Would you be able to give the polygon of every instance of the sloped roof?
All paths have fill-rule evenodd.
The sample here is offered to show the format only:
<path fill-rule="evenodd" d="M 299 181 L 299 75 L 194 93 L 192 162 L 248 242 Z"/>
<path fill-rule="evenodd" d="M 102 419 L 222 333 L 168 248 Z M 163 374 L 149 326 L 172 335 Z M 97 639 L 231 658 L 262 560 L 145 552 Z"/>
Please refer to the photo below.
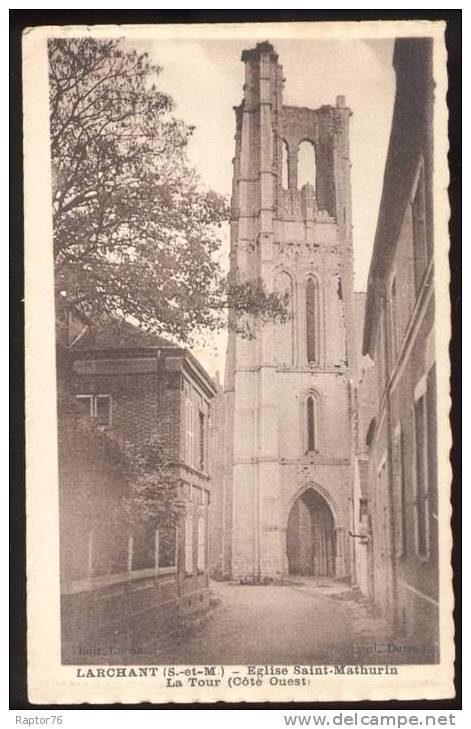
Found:
<path fill-rule="evenodd" d="M 96 326 L 91 324 L 86 333 L 80 337 L 73 347 L 74 351 L 81 350 L 103 350 L 119 348 L 147 348 L 152 347 L 161 348 L 166 347 L 179 348 L 175 344 L 164 338 L 154 333 L 146 331 L 124 320 L 112 319 L 110 318 Z"/>
<path fill-rule="evenodd" d="M 198 376 L 213 395 L 217 392 L 217 387 L 213 379 L 190 351 L 154 333 L 145 331 L 127 321 L 109 318 L 98 325 L 89 324 L 86 332 L 68 349 L 68 353 L 73 359 L 101 357 L 112 354 L 119 357 L 120 351 L 127 356 L 137 350 L 169 350 L 175 350 L 175 356 L 181 356 L 186 366 L 192 369 L 194 375 Z"/>

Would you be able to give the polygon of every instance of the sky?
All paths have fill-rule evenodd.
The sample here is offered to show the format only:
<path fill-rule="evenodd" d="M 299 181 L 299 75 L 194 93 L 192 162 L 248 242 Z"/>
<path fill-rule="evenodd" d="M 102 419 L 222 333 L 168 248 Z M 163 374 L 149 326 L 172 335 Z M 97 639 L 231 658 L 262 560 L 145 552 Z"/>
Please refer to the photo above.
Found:
<path fill-rule="evenodd" d="M 393 40 L 278 39 L 274 43 L 286 79 L 282 101 L 288 105 L 306 106 L 314 109 L 326 104 L 335 105 L 336 95 L 346 95 L 346 104 L 353 112 L 350 122 L 350 139 L 355 285 L 355 290 L 365 290 L 376 226 L 391 123 L 395 89 L 395 76 L 392 66 Z M 229 196 L 231 191 L 235 124 L 234 106 L 241 102 L 244 79 L 244 65 L 240 60 L 242 50 L 270 38 L 249 35 L 244 39 L 229 39 L 129 40 L 126 44 L 141 51 L 147 51 L 153 61 L 163 68 L 159 78 L 159 87 L 173 97 L 175 104 L 174 115 L 196 127 L 188 148 L 189 160 L 198 172 L 204 186 Z M 193 351 L 210 373 L 223 372 L 226 336 L 221 332 Z M 228 225 L 222 253 L 228 254 Z"/>

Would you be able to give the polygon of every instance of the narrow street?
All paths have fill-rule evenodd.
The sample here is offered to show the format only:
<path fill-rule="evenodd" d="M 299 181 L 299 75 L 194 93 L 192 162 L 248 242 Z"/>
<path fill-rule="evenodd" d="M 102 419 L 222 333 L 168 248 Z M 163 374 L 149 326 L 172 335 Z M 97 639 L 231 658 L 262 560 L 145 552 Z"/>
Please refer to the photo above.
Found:
<path fill-rule="evenodd" d="M 185 629 L 176 641 L 155 649 L 158 662 L 181 664 L 293 664 L 352 663 L 359 659 L 355 649 L 358 633 L 352 633 L 352 605 L 347 603 L 353 591 L 345 585 L 328 580 L 302 578 L 280 585 L 246 586 L 222 582 L 211 582 L 212 608 L 205 616 L 188 617 Z M 362 611 L 355 605 L 354 612 Z"/>

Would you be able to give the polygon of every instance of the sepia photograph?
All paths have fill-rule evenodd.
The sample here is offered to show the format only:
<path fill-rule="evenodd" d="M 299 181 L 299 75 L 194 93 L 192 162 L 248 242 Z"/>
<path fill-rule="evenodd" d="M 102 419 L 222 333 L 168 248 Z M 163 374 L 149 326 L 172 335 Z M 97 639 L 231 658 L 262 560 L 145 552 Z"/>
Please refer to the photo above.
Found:
<path fill-rule="evenodd" d="M 35 28 L 24 34 L 26 285 L 32 293 L 27 311 L 27 386 L 28 654 L 30 685 L 37 700 L 161 700 L 255 700 L 257 690 L 268 701 L 340 699 L 351 690 L 356 698 L 446 698 L 453 695 L 453 645 L 450 512 L 449 342 L 446 60 L 443 22 L 399 22 Z"/>

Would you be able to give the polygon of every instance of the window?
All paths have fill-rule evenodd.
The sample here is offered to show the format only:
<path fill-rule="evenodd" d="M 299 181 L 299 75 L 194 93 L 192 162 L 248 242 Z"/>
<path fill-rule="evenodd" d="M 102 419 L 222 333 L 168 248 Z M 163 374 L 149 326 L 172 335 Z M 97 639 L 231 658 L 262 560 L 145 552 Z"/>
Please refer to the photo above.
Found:
<path fill-rule="evenodd" d="M 379 321 L 379 338 L 378 345 L 379 349 L 378 362 L 378 374 L 379 394 L 380 400 L 387 383 L 389 374 L 388 357 L 388 344 L 387 340 L 388 332 L 385 304 L 383 299 Z"/>
<path fill-rule="evenodd" d="M 134 531 L 131 542 L 131 558 L 130 556 L 131 568 L 134 571 L 155 568 L 155 530 L 148 525 L 143 525 Z"/>
<path fill-rule="evenodd" d="M 318 301 L 318 288 L 317 281 L 311 277 L 307 280 L 306 287 L 306 342 L 307 360 L 309 364 L 317 364 L 319 359 L 319 351 L 318 310 L 319 310 Z"/>
<path fill-rule="evenodd" d="M 427 262 L 427 236 L 426 219 L 425 196 L 425 185 L 423 163 L 419 172 L 415 194 L 412 204 L 413 239 L 414 249 L 414 273 L 416 294 L 420 289 Z"/>
<path fill-rule="evenodd" d="M 170 568 L 176 566 L 177 538 L 177 530 L 175 526 L 169 527 L 161 527 L 156 534 L 156 565 L 160 568 Z"/>
<path fill-rule="evenodd" d="M 280 296 L 285 297 L 288 317 L 286 321 L 276 323 L 274 331 L 275 335 L 275 360 L 278 365 L 292 366 L 294 359 L 293 347 L 294 343 L 293 290 L 293 284 L 291 276 L 287 272 L 281 271 L 276 275 L 274 285 L 275 290 Z"/>
<path fill-rule="evenodd" d="M 389 481 L 390 477 L 388 463 L 388 452 L 385 450 L 377 471 L 377 483 L 376 502 L 378 510 L 378 526 L 379 530 L 377 547 L 379 560 L 382 564 L 382 568 L 387 572 L 391 549 L 390 538 L 390 527 L 389 488 Z"/>
<path fill-rule="evenodd" d="M 193 519 L 192 514 L 188 513 L 186 516 L 185 525 L 185 572 L 188 574 L 192 574 L 193 570 Z M 192 508 L 191 504 L 189 508 Z"/>
<path fill-rule="evenodd" d="M 92 418 L 94 413 L 93 408 L 93 396 L 89 395 L 77 395 L 76 398 L 77 409 L 78 415 L 80 419 L 88 418 Z"/>
<path fill-rule="evenodd" d="M 281 165 L 282 163 L 281 183 L 283 189 L 288 189 L 289 183 L 289 174 L 288 161 L 289 157 L 288 146 L 285 140 L 282 140 L 282 158 Z"/>
<path fill-rule="evenodd" d="M 206 433 L 205 414 L 199 410 L 199 467 L 201 471 L 205 471 L 206 465 Z"/>
<path fill-rule="evenodd" d="M 387 458 L 387 452 L 383 457 L 381 461 L 380 465 L 378 469 L 378 478 L 379 482 L 383 487 L 386 481 Z M 384 496 L 385 491 L 384 493 L 381 489 L 379 494 Z"/>
<path fill-rule="evenodd" d="M 111 425 L 111 397 L 108 395 L 97 395 L 95 398 L 95 414 L 96 422 L 98 426 L 107 426 Z"/>
<path fill-rule="evenodd" d="M 427 426 L 426 395 L 424 391 L 416 401 L 414 410 L 415 414 L 415 457 L 416 461 L 415 466 L 415 503 L 416 525 L 416 540 L 417 552 L 421 557 L 428 558 L 429 554 L 429 501 L 427 463 Z"/>
<path fill-rule="evenodd" d="M 121 529 L 118 529 L 113 539 L 109 573 L 123 573 L 127 571 L 128 559 L 128 538 L 127 527 L 123 524 Z"/>
<path fill-rule="evenodd" d="M 429 508 L 433 526 L 430 535 L 430 557 L 436 559 L 438 555 L 437 542 L 438 535 L 437 532 L 438 512 L 437 495 L 437 418 L 436 395 L 436 366 L 434 363 L 428 372 L 427 379 L 426 404 L 427 416 L 427 470 L 429 493 Z"/>
<path fill-rule="evenodd" d="M 110 395 L 104 394 L 98 395 L 77 395 L 76 400 L 79 418 L 90 418 L 94 420 L 97 426 L 102 427 L 107 427 L 111 426 L 112 418 L 112 399 Z"/>
<path fill-rule="evenodd" d="M 395 276 L 393 276 L 390 285 L 389 307 L 390 321 L 391 343 L 391 361 L 396 357 L 399 347 L 399 338 L 397 326 L 397 307 L 396 284 Z"/>
<path fill-rule="evenodd" d="M 194 465 L 194 445 L 193 404 L 190 398 L 186 398 L 185 426 L 186 439 L 185 444 L 185 458 L 187 465 L 192 466 Z"/>
<path fill-rule="evenodd" d="M 197 567 L 198 571 L 204 571 L 205 567 L 205 549 L 206 545 L 205 534 L 205 521 L 203 511 L 201 508 L 199 511 L 197 527 Z"/>
<path fill-rule="evenodd" d="M 405 551 L 404 505 L 404 470 L 403 441 L 401 428 L 398 426 L 395 431 L 394 436 L 393 467 L 393 474 L 394 478 L 393 489 L 395 525 L 395 544 L 396 554 L 398 557 L 403 555 Z"/>
<path fill-rule="evenodd" d="M 307 452 L 314 452 L 316 449 L 316 439 L 315 416 L 315 401 L 313 395 L 309 395 L 306 402 L 307 426 Z"/>

